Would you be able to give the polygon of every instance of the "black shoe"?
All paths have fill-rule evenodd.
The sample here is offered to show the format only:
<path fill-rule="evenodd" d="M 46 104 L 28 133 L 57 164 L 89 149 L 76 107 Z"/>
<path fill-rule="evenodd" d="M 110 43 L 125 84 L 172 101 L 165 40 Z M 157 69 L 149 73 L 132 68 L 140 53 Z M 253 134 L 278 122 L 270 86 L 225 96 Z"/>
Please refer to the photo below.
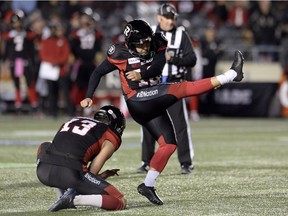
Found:
<path fill-rule="evenodd" d="M 149 164 L 145 163 L 140 167 L 138 168 L 136 172 L 139 173 L 147 173 L 150 167 L 149 168 Z"/>
<path fill-rule="evenodd" d="M 233 81 L 238 82 L 240 82 L 244 77 L 243 71 L 242 70 L 244 62 L 244 58 L 242 53 L 240 52 L 242 51 L 236 50 L 234 56 L 234 60 L 232 64 L 231 69 L 235 71 L 237 74 L 237 75 L 233 80 Z"/>
<path fill-rule="evenodd" d="M 72 189 L 68 189 L 52 206 L 48 209 L 49 212 L 53 212 L 61 210 L 61 209 L 76 208 L 74 204 L 73 205 L 73 200 L 76 195 L 76 191 L 75 190 L 71 188 Z"/>
<path fill-rule="evenodd" d="M 148 187 L 143 183 L 141 184 L 137 187 L 138 192 L 142 195 L 146 197 L 151 203 L 158 205 L 163 205 L 163 202 L 159 197 L 155 191 L 157 190 L 153 187 Z"/>
<path fill-rule="evenodd" d="M 186 164 L 182 164 L 181 167 L 181 174 L 189 174 L 193 171 L 194 167 L 193 163 L 192 165 Z"/>

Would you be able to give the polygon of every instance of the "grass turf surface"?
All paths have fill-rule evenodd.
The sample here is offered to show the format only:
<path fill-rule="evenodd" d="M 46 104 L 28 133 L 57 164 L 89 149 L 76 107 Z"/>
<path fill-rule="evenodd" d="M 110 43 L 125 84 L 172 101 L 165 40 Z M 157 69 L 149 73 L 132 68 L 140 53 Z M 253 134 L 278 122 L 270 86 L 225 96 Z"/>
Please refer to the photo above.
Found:
<path fill-rule="evenodd" d="M 34 120 L 27 116 L 20 117 L 2 115 L 0 119 L 0 144 L 18 144 L 16 145 L 0 145 L 0 215 L 25 215 L 30 216 L 55 214 L 56 215 L 140 215 L 224 215 L 288 215 L 288 119 L 268 119 L 204 118 L 199 122 L 192 122 L 193 141 L 195 153 L 194 163 L 196 168 L 191 175 L 181 175 L 176 151 L 172 156 L 163 172 L 158 179 L 156 185 L 157 192 L 164 202 L 164 206 L 156 206 L 137 193 L 136 188 L 145 178 L 145 174 L 136 174 L 135 170 L 140 166 L 140 156 L 141 152 L 139 126 L 132 121 L 128 120 L 127 128 L 124 134 L 122 146 L 107 163 L 104 168 L 120 168 L 120 176 L 112 177 L 107 180 L 124 192 L 128 201 L 128 208 L 122 211 L 114 212 L 88 207 L 82 207 L 77 210 L 64 210 L 54 213 L 48 213 L 47 210 L 55 200 L 55 194 L 53 189 L 42 185 L 38 180 L 35 174 L 35 157 L 37 146 L 24 144 L 35 144 L 42 141 L 51 140 L 61 123 L 67 119 L 61 118 L 57 120 Z"/>

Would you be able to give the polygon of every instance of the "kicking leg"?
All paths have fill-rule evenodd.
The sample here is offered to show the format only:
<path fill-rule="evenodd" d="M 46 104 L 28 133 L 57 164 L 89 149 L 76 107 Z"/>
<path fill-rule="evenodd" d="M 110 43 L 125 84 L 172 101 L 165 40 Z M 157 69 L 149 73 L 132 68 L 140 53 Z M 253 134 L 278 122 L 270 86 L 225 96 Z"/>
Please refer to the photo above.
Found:
<path fill-rule="evenodd" d="M 174 95 L 179 99 L 186 97 L 198 95 L 205 93 L 211 90 L 219 87 L 222 85 L 232 82 L 240 82 L 243 78 L 243 74 L 242 70 L 244 62 L 244 59 L 242 54 L 240 51 L 236 51 L 234 56 L 234 60 L 230 69 L 226 72 L 220 75 L 213 77 L 200 80 L 193 82 L 186 82 L 178 83 L 170 85 L 170 86 L 167 93 L 170 94 Z"/>

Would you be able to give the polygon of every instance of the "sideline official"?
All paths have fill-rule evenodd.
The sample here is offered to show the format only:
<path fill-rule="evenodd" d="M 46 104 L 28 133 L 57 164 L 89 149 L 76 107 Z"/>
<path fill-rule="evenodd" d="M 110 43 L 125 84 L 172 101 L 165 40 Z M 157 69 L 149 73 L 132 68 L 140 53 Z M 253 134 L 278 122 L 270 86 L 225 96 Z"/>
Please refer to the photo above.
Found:
<path fill-rule="evenodd" d="M 178 15 L 176 8 L 171 4 L 165 3 L 160 6 L 157 17 L 158 25 L 156 26 L 152 26 L 153 32 L 160 32 L 164 34 L 168 42 L 166 54 L 166 61 L 162 74 L 162 82 L 181 82 L 186 80 L 187 68 L 195 66 L 197 60 L 196 55 L 192 46 L 191 40 L 183 26 L 176 27 L 176 20 Z M 194 153 L 191 134 L 188 117 L 188 113 L 185 101 L 185 99 L 182 99 L 167 109 L 174 125 L 178 142 L 177 150 L 178 154 L 178 159 L 181 166 L 181 174 L 189 174 L 194 169 L 192 161 L 193 161 Z M 154 154 L 155 146 L 155 141 L 147 130 L 142 126 L 142 135 L 141 139 L 142 147 L 142 166 L 136 170 L 138 173 L 147 172 L 149 168 L 149 164 L 151 159 Z"/>

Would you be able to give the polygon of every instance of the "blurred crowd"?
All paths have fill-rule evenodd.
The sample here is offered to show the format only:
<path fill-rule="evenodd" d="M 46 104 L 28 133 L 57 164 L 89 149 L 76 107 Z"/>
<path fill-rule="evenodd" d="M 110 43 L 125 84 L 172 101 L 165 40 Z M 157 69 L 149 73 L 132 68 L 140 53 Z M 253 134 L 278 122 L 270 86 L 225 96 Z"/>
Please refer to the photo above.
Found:
<path fill-rule="evenodd" d="M 194 80 L 214 75 L 217 63 L 221 59 L 230 58 L 235 49 L 242 50 L 247 60 L 266 61 L 273 62 L 280 61 L 284 71 L 288 72 L 287 59 L 283 58 L 282 50 L 288 50 L 288 4 L 284 1 L 227 1 L 223 0 L 213 1 L 91 1 L 72 0 L 68 1 L 51 0 L 47 1 L 0 1 L 0 31 L 0 51 L 1 61 L 0 82 L 6 79 L 12 79 L 15 92 L 13 96 L 13 107 L 15 111 L 22 112 L 24 101 L 28 101 L 30 111 L 36 114 L 46 115 L 56 119 L 59 114 L 59 107 L 64 107 L 66 115 L 73 116 L 80 112 L 79 101 L 84 98 L 90 75 L 94 69 L 104 57 L 109 44 L 119 41 L 123 41 L 122 29 L 126 22 L 136 18 L 144 18 L 152 25 L 156 23 L 155 15 L 161 3 L 166 2 L 174 4 L 179 11 L 178 24 L 184 26 L 189 33 L 199 60 L 193 70 Z M 58 69 L 57 77 L 48 77 L 41 69 L 43 61 Z M 1 93 L 1 84 L 0 83 L 0 102 L 7 99 Z M 25 93 L 23 94 L 22 80 L 23 76 L 25 81 Z"/>

